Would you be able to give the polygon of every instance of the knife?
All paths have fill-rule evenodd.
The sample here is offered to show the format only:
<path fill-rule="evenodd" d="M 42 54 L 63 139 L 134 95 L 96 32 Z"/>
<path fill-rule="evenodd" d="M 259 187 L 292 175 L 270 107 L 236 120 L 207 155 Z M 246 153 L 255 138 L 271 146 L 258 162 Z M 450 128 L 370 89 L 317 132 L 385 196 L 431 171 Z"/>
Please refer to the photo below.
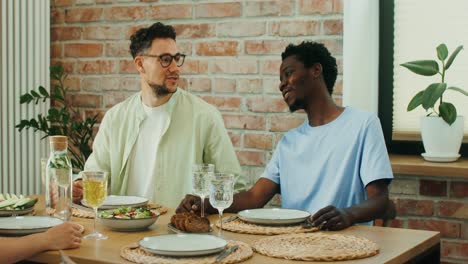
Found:
<path fill-rule="evenodd" d="M 233 216 L 228 217 L 222 220 L 223 223 L 225 223 L 233 221 L 237 219 L 238 217 L 237 215 L 233 215 Z"/>
<path fill-rule="evenodd" d="M 169 223 L 167 226 L 169 230 L 175 233 L 183 233 L 183 232 L 175 227 L 171 224 Z"/>
<path fill-rule="evenodd" d="M 219 262 L 225 258 L 237 249 L 238 249 L 238 245 L 235 245 L 227 249 L 223 250 L 223 252 L 215 259 L 215 263 Z"/>

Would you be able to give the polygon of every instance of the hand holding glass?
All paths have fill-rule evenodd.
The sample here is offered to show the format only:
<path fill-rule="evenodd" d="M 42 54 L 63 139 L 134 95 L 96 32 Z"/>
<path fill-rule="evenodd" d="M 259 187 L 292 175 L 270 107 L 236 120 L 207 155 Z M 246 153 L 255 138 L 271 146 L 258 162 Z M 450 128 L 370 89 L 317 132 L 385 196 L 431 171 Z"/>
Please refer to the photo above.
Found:
<path fill-rule="evenodd" d="M 93 233 L 86 235 L 83 239 L 90 239 L 103 240 L 108 238 L 107 236 L 100 233 L 96 231 L 96 224 L 98 216 L 97 210 L 99 206 L 103 204 L 107 196 L 107 173 L 100 171 L 83 171 L 79 174 L 81 174 L 83 181 L 83 199 L 86 204 L 92 207 L 95 213 Z"/>
<path fill-rule="evenodd" d="M 204 200 L 209 194 L 209 183 L 210 179 L 214 176 L 214 164 L 194 164 L 193 167 L 193 193 L 201 198 L 201 217 L 204 217 L 205 209 L 204 204 Z"/>
<path fill-rule="evenodd" d="M 209 200 L 211 205 L 217 209 L 219 213 L 219 227 L 218 236 L 221 236 L 222 228 L 222 215 L 224 210 L 230 206 L 233 202 L 234 185 L 235 179 L 233 174 L 216 173 L 214 177 L 210 180 L 210 195 Z"/>

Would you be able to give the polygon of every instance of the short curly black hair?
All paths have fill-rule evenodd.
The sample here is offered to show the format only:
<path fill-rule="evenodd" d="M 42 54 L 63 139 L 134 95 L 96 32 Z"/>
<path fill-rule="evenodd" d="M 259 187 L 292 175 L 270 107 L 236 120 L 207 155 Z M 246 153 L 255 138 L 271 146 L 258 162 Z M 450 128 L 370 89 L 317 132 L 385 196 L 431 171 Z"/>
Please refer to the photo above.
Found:
<path fill-rule="evenodd" d="M 131 42 L 130 47 L 130 52 L 133 58 L 134 58 L 139 54 L 145 50 L 151 47 L 152 41 L 157 38 L 170 38 L 176 41 L 176 33 L 173 27 L 169 25 L 165 25 L 159 22 L 157 22 L 147 28 L 142 28 L 135 32 L 130 38 Z"/>
<path fill-rule="evenodd" d="M 282 60 L 285 60 L 287 57 L 295 55 L 299 61 L 303 63 L 305 68 L 311 68 L 315 63 L 319 63 L 322 65 L 324 80 L 328 91 L 330 95 L 332 94 L 334 85 L 336 80 L 338 71 L 337 68 L 336 59 L 332 56 L 328 50 L 322 43 L 304 41 L 298 45 L 290 44 L 286 47 L 285 51 L 281 54 Z"/>

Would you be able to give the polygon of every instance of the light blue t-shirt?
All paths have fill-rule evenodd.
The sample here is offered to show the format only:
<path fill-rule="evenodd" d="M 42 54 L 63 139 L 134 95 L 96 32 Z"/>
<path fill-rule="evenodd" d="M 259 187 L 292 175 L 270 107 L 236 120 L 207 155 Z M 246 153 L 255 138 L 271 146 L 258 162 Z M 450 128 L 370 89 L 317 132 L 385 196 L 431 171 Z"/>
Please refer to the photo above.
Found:
<path fill-rule="evenodd" d="M 392 179 L 393 175 L 379 119 L 373 114 L 355 109 L 347 106 L 341 115 L 331 122 L 321 126 L 311 127 L 307 120 L 300 126 L 287 132 L 279 143 L 273 155 L 262 176 L 280 185 L 282 204 L 282 208 L 291 208 L 305 210 L 313 214 L 329 204 L 342 209 L 362 202 L 367 198 L 365 186 L 373 181 L 381 179 Z"/>

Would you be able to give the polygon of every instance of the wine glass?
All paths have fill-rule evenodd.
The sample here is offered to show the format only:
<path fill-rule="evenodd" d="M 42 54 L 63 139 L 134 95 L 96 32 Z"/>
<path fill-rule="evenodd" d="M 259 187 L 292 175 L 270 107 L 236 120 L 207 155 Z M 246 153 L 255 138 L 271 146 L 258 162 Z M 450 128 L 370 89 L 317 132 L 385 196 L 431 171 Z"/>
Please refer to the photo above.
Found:
<path fill-rule="evenodd" d="M 214 173 L 214 164 L 195 164 L 193 167 L 193 193 L 201 198 L 201 217 L 204 217 L 205 209 L 204 204 L 204 200 L 209 194 L 209 180 L 213 177 Z"/>
<path fill-rule="evenodd" d="M 58 212 L 56 214 L 58 217 L 66 221 L 70 220 L 70 213 L 69 200 L 68 189 L 71 183 L 72 173 L 71 167 L 67 168 L 57 168 L 53 169 L 51 173 L 54 175 L 54 181 L 50 187 L 53 190 L 51 191 L 53 194 L 54 183 L 58 184 L 63 194 L 58 195 L 59 199 L 58 203 L 61 205 L 57 207 L 62 209 Z"/>
<path fill-rule="evenodd" d="M 104 240 L 108 238 L 107 236 L 96 231 L 96 224 L 98 216 L 97 210 L 99 206 L 103 204 L 107 196 L 107 173 L 102 171 L 83 171 L 79 174 L 81 174 L 83 181 L 83 200 L 87 205 L 92 207 L 95 213 L 93 232 L 83 237 L 85 239 L 89 239 Z"/>
<path fill-rule="evenodd" d="M 210 204 L 218 210 L 219 214 L 219 225 L 218 236 L 221 237 L 222 227 L 222 217 L 223 211 L 227 208 L 233 203 L 233 199 L 234 185 L 235 179 L 233 174 L 221 173 L 216 173 L 215 177 L 211 178 L 210 183 L 210 187 L 209 191 L 210 191 L 209 198 Z"/>

